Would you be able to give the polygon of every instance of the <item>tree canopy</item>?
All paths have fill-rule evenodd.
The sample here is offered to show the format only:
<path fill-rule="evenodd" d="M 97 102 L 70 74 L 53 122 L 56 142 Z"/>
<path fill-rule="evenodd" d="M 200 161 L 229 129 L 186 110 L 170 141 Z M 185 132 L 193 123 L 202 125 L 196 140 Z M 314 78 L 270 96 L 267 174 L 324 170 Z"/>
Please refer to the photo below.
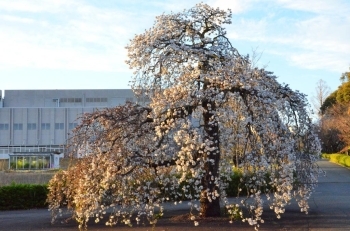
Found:
<path fill-rule="evenodd" d="M 272 72 L 252 67 L 249 57 L 240 55 L 227 38 L 223 25 L 231 22 L 231 11 L 211 7 L 205 4 L 198 4 L 192 8 L 179 13 L 164 14 L 157 17 L 154 26 L 142 34 L 135 36 L 127 47 L 129 58 L 127 62 L 134 71 L 134 76 L 131 82 L 132 89 L 139 98 L 146 97 L 150 99 L 149 105 L 128 104 L 86 115 L 70 140 L 72 154 L 81 153 L 85 155 L 71 168 L 56 175 L 50 183 L 50 210 L 57 211 L 65 203 L 73 212 L 73 216 L 83 225 L 93 216 L 97 221 L 110 210 L 108 225 L 120 221 L 130 225 L 132 214 L 137 213 L 136 220 L 146 218 L 153 224 L 162 212 L 162 204 L 169 201 L 177 202 L 188 199 L 191 209 L 191 218 L 214 216 L 220 216 L 220 202 L 230 211 L 239 214 L 240 218 L 257 227 L 262 223 L 263 203 L 262 195 L 267 195 L 268 203 L 278 217 L 285 211 L 285 207 L 295 196 L 302 211 L 308 212 L 307 200 L 317 181 L 317 167 L 315 163 L 320 153 L 320 145 L 312 123 L 306 111 L 307 102 L 303 94 L 293 91 L 287 86 L 279 84 Z M 242 184 L 239 189 L 245 188 L 247 196 L 228 201 L 226 191 L 234 170 L 242 171 Z"/>
<path fill-rule="evenodd" d="M 341 76 L 340 80 L 342 81 L 338 89 L 333 92 L 326 98 L 321 107 L 320 110 L 323 116 L 320 122 L 320 131 L 321 131 L 319 136 L 323 143 L 322 147 L 322 151 L 329 153 L 332 153 L 342 151 L 347 151 L 350 146 L 350 131 L 349 127 L 350 123 L 350 109 L 349 105 L 350 101 L 350 72 L 344 72 Z"/>
<path fill-rule="evenodd" d="M 334 105 L 338 103 L 341 104 L 346 104 L 350 102 L 350 72 L 345 72 L 341 75 L 340 79 L 342 82 L 338 89 L 331 93 L 325 100 L 322 104 L 320 108 L 321 113 L 324 114 L 326 113 L 327 109 L 331 108 Z"/>

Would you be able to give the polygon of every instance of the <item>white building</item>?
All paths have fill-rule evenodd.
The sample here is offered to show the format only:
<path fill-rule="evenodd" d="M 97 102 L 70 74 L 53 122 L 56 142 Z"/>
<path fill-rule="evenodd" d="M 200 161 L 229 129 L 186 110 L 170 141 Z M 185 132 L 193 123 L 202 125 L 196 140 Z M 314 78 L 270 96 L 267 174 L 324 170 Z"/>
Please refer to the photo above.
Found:
<path fill-rule="evenodd" d="M 84 113 L 108 107 L 112 107 L 123 104 L 127 101 L 137 101 L 131 89 L 112 89 L 110 90 L 6 90 L 3 97 L 0 90 L 0 159 L 9 159 L 9 169 L 38 169 L 55 168 L 59 167 L 59 157 L 63 157 L 65 144 L 69 133 L 79 122 L 78 118 Z"/>

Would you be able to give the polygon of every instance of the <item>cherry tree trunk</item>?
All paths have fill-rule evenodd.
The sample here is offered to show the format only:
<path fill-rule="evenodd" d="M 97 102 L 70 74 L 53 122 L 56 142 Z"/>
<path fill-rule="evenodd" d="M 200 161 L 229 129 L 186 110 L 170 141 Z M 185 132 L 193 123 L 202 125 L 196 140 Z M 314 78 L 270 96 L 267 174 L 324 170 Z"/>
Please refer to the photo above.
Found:
<path fill-rule="evenodd" d="M 204 168 L 205 174 L 202 179 L 203 189 L 201 193 L 200 204 L 201 208 L 200 210 L 201 216 L 206 217 L 217 217 L 221 215 L 220 206 L 220 202 L 219 189 L 215 183 L 215 179 L 219 176 L 219 163 L 220 159 L 219 136 L 219 132 L 218 123 L 215 118 L 215 115 L 213 115 L 213 111 L 215 111 L 215 103 L 210 101 L 203 101 L 202 105 L 206 111 L 203 114 L 204 129 L 206 134 L 205 139 L 210 141 L 210 151 L 206 151 L 205 154 L 208 160 L 205 164 Z"/>

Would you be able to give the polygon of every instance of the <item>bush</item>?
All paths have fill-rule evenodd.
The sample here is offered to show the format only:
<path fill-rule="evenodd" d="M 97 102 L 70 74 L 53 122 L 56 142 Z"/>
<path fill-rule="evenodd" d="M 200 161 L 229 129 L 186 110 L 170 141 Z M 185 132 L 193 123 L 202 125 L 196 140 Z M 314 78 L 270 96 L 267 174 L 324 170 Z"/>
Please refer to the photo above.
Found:
<path fill-rule="evenodd" d="M 241 196 L 246 194 L 246 188 L 244 185 L 245 184 L 241 182 L 241 177 L 242 179 L 243 175 L 241 171 L 236 170 L 231 176 L 231 182 L 230 180 L 227 188 L 226 191 L 228 197 L 237 197 L 238 195 L 242 195 Z M 239 192 L 239 188 L 244 188 L 245 190 L 241 190 L 244 192 Z"/>
<path fill-rule="evenodd" d="M 39 208 L 43 208 L 47 207 L 46 198 L 47 198 L 48 190 L 47 185 L 42 185 L 20 184 L 10 184 L 12 185 L 0 187 L 0 210 L 7 210 L 26 209 Z"/>
<path fill-rule="evenodd" d="M 346 167 L 350 167 L 350 156 L 342 154 L 322 154 L 322 158 L 328 159 L 331 162 L 336 163 L 342 165 Z"/>

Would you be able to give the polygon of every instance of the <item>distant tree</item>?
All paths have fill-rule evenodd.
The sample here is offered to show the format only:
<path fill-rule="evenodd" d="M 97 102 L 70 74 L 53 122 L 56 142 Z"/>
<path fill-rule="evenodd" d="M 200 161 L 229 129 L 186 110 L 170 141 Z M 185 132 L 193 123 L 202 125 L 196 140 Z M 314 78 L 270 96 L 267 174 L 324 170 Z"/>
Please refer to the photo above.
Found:
<path fill-rule="evenodd" d="M 146 107 L 130 103 L 126 105 L 86 115 L 71 141 L 72 154 L 79 152 L 87 155 L 68 171 L 59 172 L 50 183 L 50 210 L 57 211 L 62 204 L 68 204 L 76 220 L 83 226 L 93 216 L 97 223 L 106 211 L 112 211 L 108 224 L 114 224 L 119 221 L 130 225 L 132 214 L 136 213 L 136 222 L 145 217 L 153 224 L 162 213 L 162 204 L 167 201 L 190 200 L 192 218 L 220 216 L 220 200 L 224 203 L 227 209 L 257 227 L 263 222 L 262 217 L 264 201 L 262 195 L 267 194 L 270 206 L 278 217 L 285 211 L 285 207 L 293 197 L 297 198 L 302 211 L 307 213 L 309 207 L 307 201 L 317 179 L 317 166 L 315 162 L 320 154 L 320 144 L 314 130 L 314 126 L 305 108 L 307 104 L 304 94 L 292 91 L 289 87 L 279 84 L 273 74 L 263 69 L 253 68 L 249 59 L 240 55 L 230 42 L 222 25 L 230 23 L 231 11 L 224 11 L 201 3 L 181 13 L 164 14 L 157 17 L 154 27 L 134 37 L 127 47 L 130 67 L 135 70 L 131 86 L 138 96 L 148 96 L 151 100 L 150 105 Z M 233 173 L 233 166 L 243 172 L 242 184 L 247 190 L 248 197 L 230 204 L 226 198 L 226 189 Z M 154 212 L 159 207 L 159 212 Z"/>
<path fill-rule="evenodd" d="M 325 113 L 328 108 L 330 108 L 337 103 L 341 103 L 341 104 L 350 102 L 350 72 L 345 72 L 344 74 L 343 72 L 340 78 L 340 79 L 342 83 L 341 84 L 336 91 L 332 92 L 323 102 L 321 106 L 321 113 Z"/>
<path fill-rule="evenodd" d="M 321 108 L 325 101 L 327 97 L 330 93 L 330 89 L 329 87 L 324 80 L 320 79 L 316 84 L 315 90 L 315 94 L 312 98 L 312 103 L 314 108 L 319 116 L 323 115 L 322 114 L 322 112 Z"/>
<path fill-rule="evenodd" d="M 346 146 L 350 146 L 350 107 L 348 103 L 337 103 L 327 110 L 327 111 L 323 120 L 324 126 L 327 127 L 322 129 L 325 130 L 328 128 L 328 131 L 334 133 L 332 134 L 337 134 L 338 141 L 335 139 L 331 139 L 333 140 L 332 147 L 337 148 L 337 150 L 332 150 L 332 152 L 338 152 L 345 148 Z M 321 139 L 322 141 L 322 137 L 320 137 Z"/>
<path fill-rule="evenodd" d="M 336 101 L 339 103 L 349 103 L 350 101 L 350 81 L 345 81 L 338 89 L 336 95 Z"/>
<path fill-rule="evenodd" d="M 350 81 L 350 72 L 349 70 L 349 72 L 346 72 L 342 73 L 341 78 L 340 76 L 340 80 L 343 82 L 348 81 Z M 349 69 L 350 70 L 350 67 Z"/>
<path fill-rule="evenodd" d="M 325 114 L 327 109 L 332 107 L 335 103 L 336 105 L 337 99 L 337 90 L 333 92 L 325 99 L 320 108 L 320 112 L 323 114 L 321 115 Z"/>
<path fill-rule="evenodd" d="M 350 129 L 348 129 L 350 126 L 350 116 L 349 112 L 350 94 L 350 72 L 346 72 L 342 74 L 340 79 L 342 82 L 338 89 L 330 94 L 322 104 L 320 110 L 323 116 L 323 117 L 320 121 L 320 132 L 319 136 L 322 142 L 322 152 L 337 152 L 350 145 Z"/>
<path fill-rule="evenodd" d="M 340 132 L 338 128 L 337 127 L 338 122 L 336 118 L 331 115 L 327 114 L 325 114 L 321 119 L 318 124 L 319 128 L 318 133 L 318 137 L 319 137 L 321 141 L 322 151 L 324 153 L 336 153 L 343 149 L 345 145 L 344 141 L 340 138 Z"/>

